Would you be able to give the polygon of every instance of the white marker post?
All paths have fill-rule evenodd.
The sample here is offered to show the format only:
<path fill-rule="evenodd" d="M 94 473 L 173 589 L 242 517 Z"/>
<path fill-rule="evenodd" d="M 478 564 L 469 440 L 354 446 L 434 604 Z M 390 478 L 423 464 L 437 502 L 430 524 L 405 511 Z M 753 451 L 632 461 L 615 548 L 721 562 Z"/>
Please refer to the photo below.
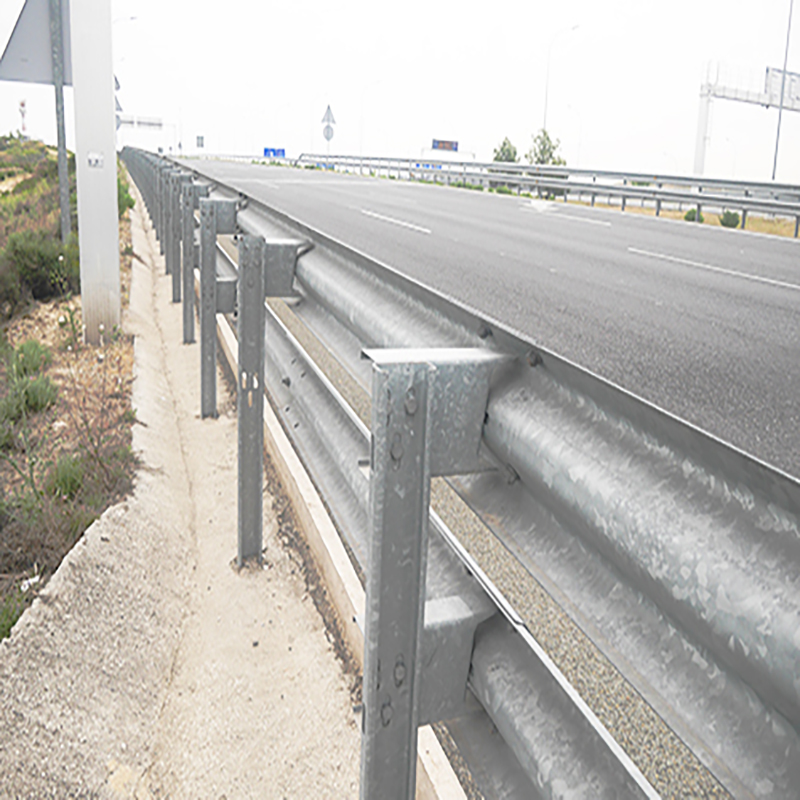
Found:
<path fill-rule="evenodd" d="M 120 321 L 119 249 L 116 172 L 114 89 L 112 57 L 112 33 L 110 0 L 70 0 L 72 76 L 73 80 L 82 308 L 86 341 L 98 345 L 100 338 L 100 325 L 108 334 Z"/>

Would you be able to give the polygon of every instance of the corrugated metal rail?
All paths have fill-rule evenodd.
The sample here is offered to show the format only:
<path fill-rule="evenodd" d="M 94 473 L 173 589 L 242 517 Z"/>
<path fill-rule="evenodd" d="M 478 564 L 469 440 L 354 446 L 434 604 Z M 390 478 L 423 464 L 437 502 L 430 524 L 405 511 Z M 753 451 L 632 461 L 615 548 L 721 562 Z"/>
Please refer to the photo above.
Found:
<path fill-rule="evenodd" d="M 767 213 L 795 219 L 795 238 L 800 228 L 800 190 L 796 185 L 663 174 L 643 173 L 543 165 L 529 165 L 506 162 L 484 162 L 441 160 L 433 158 L 366 157 L 342 155 L 327 156 L 304 153 L 290 163 L 296 166 L 383 175 L 403 179 L 452 184 L 465 184 L 480 187 L 507 187 L 517 191 L 533 192 L 540 196 L 554 196 L 567 201 L 570 195 L 578 200 L 588 196 L 593 206 L 597 198 L 617 198 L 623 210 L 629 200 L 652 203 L 658 217 L 664 204 L 694 207 L 696 211 L 695 219 L 700 220 L 701 208 L 742 211 L 741 226 L 745 228 L 748 211 Z"/>
<path fill-rule="evenodd" d="M 294 219 L 212 181 L 211 196 L 238 199 L 237 229 L 249 235 L 302 237 L 316 248 L 297 262 L 291 314 L 285 306 L 267 308 L 266 383 L 271 400 L 333 514 L 349 550 L 363 572 L 367 551 L 369 433 L 357 398 L 370 386 L 370 365 L 361 358 L 363 348 L 479 348 L 497 356 L 483 422 L 480 454 L 495 469 L 448 478 L 449 485 L 494 535 L 527 576 L 533 576 L 672 731 L 734 798 L 800 798 L 800 484 L 794 479 L 641 400 L 517 334 Z M 454 634 L 439 665 L 431 653 L 447 638 L 428 640 L 430 670 L 423 694 L 426 721 L 447 720 L 487 797 L 656 797 L 656 792 L 530 634 L 516 609 L 460 537 L 432 515 L 426 603 L 436 602 Z M 158 226 L 164 232 L 158 176 L 176 166 L 136 150 L 123 154 Z M 324 360 L 344 366 L 347 390 L 333 387 Z M 468 703 L 459 695 L 456 674 L 468 676 Z M 656 784 L 659 773 L 636 761 Z M 300 342 L 300 328 L 309 333 L 312 344 Z M 322 358 L 308 354 L 321 342 Z M 290 331 L 290 317 L 303 324 Z"/>

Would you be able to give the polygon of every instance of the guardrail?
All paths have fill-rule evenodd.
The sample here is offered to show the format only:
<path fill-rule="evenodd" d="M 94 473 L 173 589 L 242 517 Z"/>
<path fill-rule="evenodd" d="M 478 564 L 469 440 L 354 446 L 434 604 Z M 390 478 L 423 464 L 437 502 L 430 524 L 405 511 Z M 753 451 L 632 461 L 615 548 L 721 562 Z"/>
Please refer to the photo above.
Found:
<path fill-rule="evenodd" d="M 346 156 L 327 156 L 303 153 L 293 162 L 293 166 L 309 166 L 365 174 L 375 173 L 403 179 L 486 187 L 497 186 L 513 187 L 518 193 L 523 191 L 555 195 L 567 202 L 569 195 L 579 198 L 589 197 L 592 207 L 598 197 L 618 198 L 624 211 L 628 200 L 652 201 L 656 216 L 660 215 L 663 203 L 685 204 L 696 209 L 695 219 L 699 222 L 701 209 L 742 210 L 741 227 L 746 226 L 748 212 L 753 211 L 784 216 L 795 220 L 795 238 L 800 230 L 800 187 L 795 185 L 684 176 L 679 175 L 596 170 L 563 166 L 528 165 L 505 162 L 440 161 L 435 159 Z"/>
<path fill-rule="evenodd" d="M 496 792 L 503 797 L 655 797 L 655 791 L 532 637 L 519 614 L 487 574 L 488 569 L 435 513 L 427 515 L 430 475 L 447 474 L 451 486 L 524 568 L 544 586 L 622 675 L 734 797 L 779 799 L 800 797 L 800 483 L 664 412 L 287 215 L 212 181 L 209 198 L 200 200 L 201 310 L 231 311 L 211 302 L 225 271 L 229 285 L 234 264 L 218 248 L 208 209 L 224 207 L 239 236 L 239 335 L 259 338 L 243 315 L 247 294 L 265 314 L 266 350 L 238 378 L 240 409 L 264 388 L 321 493 L 367 586 L 362 797 L 406 797 L 413 784 L 413 732 L 418 724 L 448 720 L 485 777 L 494 768 L 520 789 Z M 180 272 L 177 186 L 194 184 L 191 174 L 149 154 L 128 150 L 122 154 L 147 203 L 172 269 Z M 272 306 L 246 282 L 253 271 L 264 276 L 266 294 L 294 295 L 290 314 L 346 369 L 354 383 L 346 399 Z M 353 409 L 372 382 L 371 431 Z M 242 536 L 240 512 L 240 558 L 260 552 L 260 542 Z M 400 561 L 385 556 L 392 547 L 406 554 Z M 189 256 L 189 272 L 196 276 L 197 256 Z M 502 754 L 491 725 L 502 735 Z M 206 341 L 201 363 L 210 363 Z M 493 756 L 480 763 L 482 747 Z M 209 281 L 211 263 L 220 277 Z"/>

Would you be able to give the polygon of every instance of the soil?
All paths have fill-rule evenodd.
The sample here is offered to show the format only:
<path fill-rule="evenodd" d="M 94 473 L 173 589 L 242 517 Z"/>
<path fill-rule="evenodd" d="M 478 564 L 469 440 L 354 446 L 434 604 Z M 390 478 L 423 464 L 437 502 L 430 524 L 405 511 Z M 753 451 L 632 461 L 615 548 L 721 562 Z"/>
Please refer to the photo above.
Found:
<path fill-rule="evenodd" d="M 15 426 L 12 447 L 0 451 L 0 610 L 16 617 L 28 606 L 90 523 L 131 489 L 135 460 L 130 452 L 131 430 L 134 419 L 130 402 L 133 367 L 133 339 L 115 330 L 97 347 L 83 343 L 80 296 L 32 303 L 25 311 L 5 324 L 2 332 L 11 348 L 33 338 L 48 348 L 53 360 L 43 373 L 58 387 L 56 404 Z M 63 455 L 80 456 L 88 466 L 84 469 L 83 490 L 74 498 L 63 498 L 46 490 L 56 462 Z M 124 310 L 129 302 L 132 257 L 130 225 L 127 213 L 120 223 L 121 301 Z M 5 362 L 0 363 L 0 393 L 5 391 Z"/>

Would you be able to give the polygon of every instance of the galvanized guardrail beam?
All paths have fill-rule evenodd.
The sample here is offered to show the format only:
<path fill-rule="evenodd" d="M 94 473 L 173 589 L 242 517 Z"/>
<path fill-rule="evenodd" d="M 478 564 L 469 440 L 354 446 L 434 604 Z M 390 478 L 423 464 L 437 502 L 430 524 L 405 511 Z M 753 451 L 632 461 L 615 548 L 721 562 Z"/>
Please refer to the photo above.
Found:
<path fill-rule="evenodd" d="M 480 448 L 502 469 L 450 481 L 546 587 L 551 573 L 571 615 L 736 797 L 793 798 L 800 783 L 800 689 L 793 677 L 800 673 L 800 551 L 800 483 L 768 467 L 532 344 L 299 222 L 251 200 L 238 216 L 241 227 L 252 236 L 282 226 L 316 243 L 317 251 L 297 264 L 295 279 L 302 298 L 294 311 L 312 327 L 322 325 L 329 345 L 478 347 L 511 360 L 491 389 Z M 529 658 L 532 646 L 521 650 L 501 624 L 488 624 L 477 632 L 470 684 L 543 797 L 573 785 L 568 765 L 580 756 L 558 756 L 524 708 L 534 695 L 557 697 L 547 685 L 552 680 L 566 690 L 566 708 L 583 720 L 577 727 L 561 716 L 557 722 L 609 767 L 612 786 L 626 786 L 637 797 L 652 791 L 569 693 L 551 664 L 540 674 Z M 273 341 L 267 352 L 267 377 L 279 411 L 307 463 L 338 520 L 349 520 L 349 537 L 364 529 L 366 480 L 356 463 L 366 444 L 364 430 L 278 322 L 268 313 L 267 322 Z M 507 692 L 494 695 L 490 662 L 480 655 L 489 651 L 504 660 Z M 429 546 L 459 551 L 458 544 L 432 526 Z M 537 682 L 524 697 L 507 687 L 524 685 Z M 364 555 L 367 543 L 351 540 L 352 551 Z M 514 616 L 497 597 L 495 602 L 514 626 Z M 492 646 L 482 650 L 483 631 Z M 594 736 L 603 746 L 588 745 Z"/>

